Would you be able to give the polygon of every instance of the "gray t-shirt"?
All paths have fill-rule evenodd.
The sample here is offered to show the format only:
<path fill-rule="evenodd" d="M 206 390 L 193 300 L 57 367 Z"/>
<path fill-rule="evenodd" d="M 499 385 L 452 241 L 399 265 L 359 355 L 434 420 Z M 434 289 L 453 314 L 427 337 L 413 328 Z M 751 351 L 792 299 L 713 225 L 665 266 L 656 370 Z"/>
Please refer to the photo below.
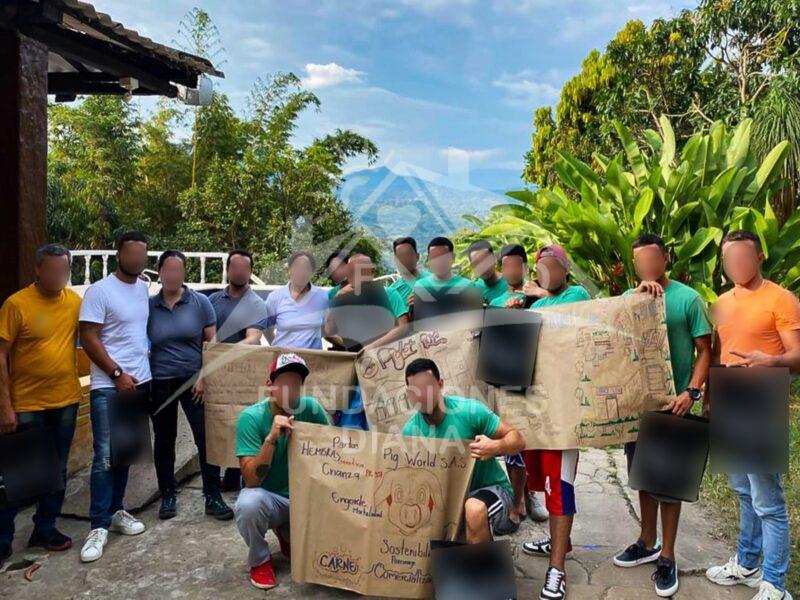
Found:
<path fill-rule="evenodd" d="M 147 283 L 139 279 L 131 284 L 122 281 L 113 273 L 91 285 L 85 292 L 79 315 L 79 321 L 102 324 L 100 340 L 109 356 L 123 371 L 137 379 L 139 384 L 145 383 L 151 379 L 148 351 L 147 327 L 149 308 Z M 91 390 L 115 387 L 113 382 L 106 373 L 92 363 L 91 368 Z"/>
<path fill-rule="evenodd" d="M 229 295 L 227 287 L 210 295 L 209 299 L 216 315 L 217 337 L 218 342 L 233 343 L 238 343 L 246 338 L 246 329 L 255 328 L 263 330 L 267 329 L 267 316 L 265 303 L 250 287 L 240 298 L 234 298 Z"/>
<path fill-rule="evenodd" d="M 148 324 L 148 334 L 151 344 L 150 362 L 152 374 L 155 379 L 187 378 L 196 374 L 202 366 L 202 349 L 204 328 L 216 324 L 216 316 L 210 300 L 204 295 L 184 286 L 182 297 L 170 308 L 165 304 L 161 293 L 151 296 L 149 301 L 150 309 Z"/>

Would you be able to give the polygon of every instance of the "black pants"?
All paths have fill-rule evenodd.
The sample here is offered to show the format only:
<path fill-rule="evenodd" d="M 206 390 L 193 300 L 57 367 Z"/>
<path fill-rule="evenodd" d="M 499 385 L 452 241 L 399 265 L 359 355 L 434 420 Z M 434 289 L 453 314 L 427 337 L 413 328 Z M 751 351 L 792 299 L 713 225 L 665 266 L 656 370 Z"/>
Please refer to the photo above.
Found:
<path fill-rule="evenodd" d="M 203 491 L 206 496 L 219 493 L 220 467 L 207 464 L 206 455 L 204 406 L 195 404 L 192 395 L 192 378 L 174 378 L 152 380 L 151 405 L 151 413 L 154 437 L 154 461 L 159 489 L 163 493 L 175 490 L 175 447 L 177 435 L 178 404 L 180 404 L 191 428 L 194 440 L 198 450 L 203 486 Z"/>

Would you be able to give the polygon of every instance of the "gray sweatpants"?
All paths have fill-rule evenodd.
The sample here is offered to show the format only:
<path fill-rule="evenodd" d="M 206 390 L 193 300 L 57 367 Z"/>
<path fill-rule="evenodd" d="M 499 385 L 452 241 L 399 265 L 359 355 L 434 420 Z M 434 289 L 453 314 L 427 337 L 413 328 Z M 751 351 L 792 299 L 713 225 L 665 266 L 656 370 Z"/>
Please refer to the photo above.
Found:
<path fill-rule="evenodd" d="M 271 558 L 269 545 L 265 538 L 266 533 L 271 529 L 280 528 L 282 534 L 288 539 L 289 519 L 289 500 L 284 497 L 259 487 L 260 488 L 242 488 L 235 505 L 234 509 L 236 524 L 242 537 L 249 548 L 248 563 L 250 567 L 257 567 Z"/>

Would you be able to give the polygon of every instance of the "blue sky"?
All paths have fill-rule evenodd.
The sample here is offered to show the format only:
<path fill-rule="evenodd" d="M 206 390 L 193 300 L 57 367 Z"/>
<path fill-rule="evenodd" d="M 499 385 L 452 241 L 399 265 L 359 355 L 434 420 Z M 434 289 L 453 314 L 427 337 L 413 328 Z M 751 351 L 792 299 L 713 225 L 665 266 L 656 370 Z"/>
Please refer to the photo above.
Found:
<path fill-rule="evenodd" d="M 322 112 L 305 114 L 296 135 L 299 145 L 335 128 L 351 128 L 375 140 L 381 151 L 381 163 L 401 172 L 413 171 L 429 179 L 447 173 L 456 178 L 470 172 L 471 183 L 494 188 L 517 185 L 525 151 L 529 148 L 533 110 L 540 105 L 556 103 L 561 85 L 579 70 L 581 62 L 592 48 L 601 48 L 630 18 L 646 21 L 673 14 L 691 4 L 678 0 L 286 0 L 93 0 L 97 9 L 161 43 L 173 43 L 182 16 L 195 5 L 207 10 L 218 27 L 225 50 L 222 56 L 226 78 L 214 82 L 243 111 L 249 90 L 256 78 L 278 71 L 297 73 L 322 100 Z M 355 163 L 348 167 L 353 170 L 366 165 Z"/>

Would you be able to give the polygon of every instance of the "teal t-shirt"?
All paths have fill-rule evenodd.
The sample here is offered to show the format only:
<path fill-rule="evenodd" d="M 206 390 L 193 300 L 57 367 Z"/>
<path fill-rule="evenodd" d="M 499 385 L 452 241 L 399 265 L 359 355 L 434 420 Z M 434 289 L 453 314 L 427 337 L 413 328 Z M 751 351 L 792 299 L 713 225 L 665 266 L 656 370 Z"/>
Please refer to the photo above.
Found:
<path fill-rule="evenodd" d="M 241 411 L 238 418 L 236 430 L 236 457 L 257 456 L 272 426 L 273 416 L 267 398 Z M 288 440 L 284 434 L 276 442 L 269 470 L 261 485 L 262 488 L 288 498 L 289 494 L 289 477 L 287 448 Z M 329 425 L 328 419 L 324 409 L 314 397 L 305 396 L 298 399 L 298 406 L 293 415 L 295 421 Z"/>
<path fill-rule="evenodd" d="M 436 292 L 443 289 L 454 288 L 475 289 L 474 283 L 469 279 L 457 274 L 453 274 L 450 279 L 443 281 L 431 273 L 424 277 L 418 279 L 414 286 L 414 290 L 421 288 Z"/>
<path fill-rule="evenodd" d="M 408 304 L 407 297 L 406 295 L 405 301 L 398 292 L 389 288 L 386 288 L 386 292 L 388 297 L 390 306 L 395 319 L 397 319 L 403 315 L 408 314 L 410 310 Z"/>
<path fill-rule="evenodd" d="M 402 435 L 443 439 L 459 439 L 472 441 L 478 435 L 494 436 L 501 422 L 498 416 L 477 400 L 447 395 L 444 398 L 446 410 L 443 421 L 438 425 L 430 425 L 419 411 L 413 415 L 403 428 Z M 470 487 L 470 492 L 481 488 L 495 485 L 503 487 L 513 497 L 513 491 L 508 478 L 497 460 L 493 459 L 476 462 Z"/>
<path fill-rule="evenodd" d="M 336 296 L 339 291 L 344 286 L 341 284 L 337 284 L 329 289 L 328 294 L 328 296 L 329 300 Z"/>
<path fill-rule="evenodd" d="M 591 299 L 587 291 L 581 285 L 568 286 L 567 288 L 556 296 L 545 297 L 537 300 L 531 305 L 532 309 L 564 304 L 581 301 L 586 301 Z"/>
<path fill-rule="evenodd" d="M 665 305 L 667 333 L 674 378 L 677 393 L 682 393 L 688 386 L 691 379 L 695 349 L 694 344 L 694 338 L 710 335 L 713 329 L 707 314 L 706 306 L 698 292 L 686 285 L 671 279 L 665 290 Z M 634 290 L 627 290 L 623 295 L 630 295 Z"/>
<path fill-rule="evenodd" d="M 474 284 L 481 292 L 485 301 L 489 304 L 491 304 L 493 300 L 507 293 L 508 291 L 508 283 L 501 275 L 494 284 L 490 286 L 481 278 L 474 280 Z"/>
<path fill-rule="evenodd" d="M 516 298 L 525 299 L 525 295 L 519 292 L 514 292 L 507 290 L 502 294 L 497 296 L 489 302 L 489 306 L 496 307 L 505 307 L 508 300 L 512 298 Z"/>
<path fill-rule="evenodd" d="M 418 281 L 427 275 L 427 271 L 420 270 L 418 276 L 408 280 L 400 277 L 386 288 L 398 293 L 407 306 L 409 297 L 413 291 L 413 287 L 416 283 Z"/>

